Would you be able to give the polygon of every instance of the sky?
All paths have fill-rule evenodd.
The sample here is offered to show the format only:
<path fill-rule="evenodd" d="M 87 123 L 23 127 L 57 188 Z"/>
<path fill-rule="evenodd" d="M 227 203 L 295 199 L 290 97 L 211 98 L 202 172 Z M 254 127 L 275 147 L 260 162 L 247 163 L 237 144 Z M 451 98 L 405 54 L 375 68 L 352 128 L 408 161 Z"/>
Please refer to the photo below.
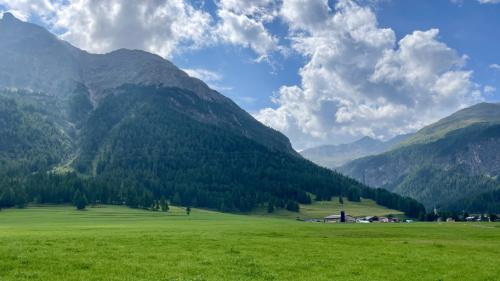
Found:
<path fill-rule="evenodd" d="M 21 19 L 41 25 L 79 48 L 96 53 L 105 53 L 119 48 L 140 49 L 155 53 L 173 62 L 189 74 L 205 81 L 208 85 L 229 97 L 263 123 L 284 133 L 298 150 L 323 144 L 335 144 L 349 142 L 365 136 L 386 140 L 399 134 L 413 132 L 460 109 L 482 101 L 499 102 L 500 96 L 500 0 L 216 0 L 108 0 L 0 0 L 0 13 L 9 11 Z"/>

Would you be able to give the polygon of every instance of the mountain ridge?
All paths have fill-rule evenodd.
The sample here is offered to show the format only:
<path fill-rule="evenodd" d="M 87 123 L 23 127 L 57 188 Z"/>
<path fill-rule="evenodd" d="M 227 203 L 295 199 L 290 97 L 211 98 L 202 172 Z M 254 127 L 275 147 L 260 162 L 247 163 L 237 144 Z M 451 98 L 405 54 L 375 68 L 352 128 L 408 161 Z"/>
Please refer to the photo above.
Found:
<path fill-rule="evenodd" d="M 339 168 L 340 171 L 369 185 L 383 188 L 406 196 L 410 196 L 424 203 L 427 208 L 453 206 L 456 210 L 456 202 L 467 202 L 468 198 L 477 197 L 486 192 L 492 192 L 500 189 L 500 103 L 481 103 L 461 110 L 422 129 L 406 142 L 392 150 L 379 155 L 371 156 L 355 160 Z M 500 208 L 499 204 L 495 205 L 494 202 L 484 202 L 491 208 Z M 498 211 L 496 210 L 478 209 L 477 203 L 474 211 Z"/>
<path fill-rule="evenodd" d="M 319 165 L 332 169 L 335 169 L 353 160 L 367 156 L 382 153 L 394 147 L 412 136 L 412 134 L 407 134 L 405 135 L 399 135 L 386 141 L 383 141 L 366 136 L 354 142 L 336 145 L 324 145 L 307 149 L 300 152 L 302 156 L 314 162 Z"/>
<path fill-rule="evenodd" d="M 214 104 L 223 104 L 229 108 L 231 113 L 225 120 L 226 125 L 239 129 L 240 133 L 257 141 L 266 140 L 265 144 L 274 149 L 287 151 L 293 154 L 298 155 L 293 149 L 288 139 L 279 132 L 261 124 L 245 111 L 241 109 L 230 99 L 211 89 L 201 80 L 191 77 L 173 64 L 157 55 L 138 50 L 119 49 L 105 54 L 92 54 L 80 50 L 66 42 L 59 39 L 46 30 L 36 25 L 18 20 L 12 14 L 6 13 L 0 21 L 0 38 L 8 38 L 0 44 L 0 58 L 4 63 L 0 70 L 0 88 L 17 88 L 41 91 L 51 95 L 63 95 L 63 98 L 71 99 L 76 89 L 83 89 L 88 96 L 94 108 L 98 105 L 101 100 L 114 89 L 126 84 L 135 84 L 147 86 L 170 87 L 185 89 Z M 251 127 L 244 128 L 239 124 L 252 123 Z M 214 120 L 214 122 L 221 122 L 224 120 Z"/>

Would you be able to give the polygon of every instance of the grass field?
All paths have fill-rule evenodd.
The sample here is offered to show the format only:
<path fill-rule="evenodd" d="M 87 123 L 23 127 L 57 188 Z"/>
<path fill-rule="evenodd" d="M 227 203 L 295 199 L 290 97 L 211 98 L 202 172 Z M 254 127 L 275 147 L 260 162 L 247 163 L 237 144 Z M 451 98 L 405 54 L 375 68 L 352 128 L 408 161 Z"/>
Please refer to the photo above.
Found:
<path fill-rule="evenodd" d="M 500 280 L 500 224 L 432 223 L 397 224 L 352 224 L 346 225 L 298 222 L 294 220 L 225 214 L 195 209 L 189 218 L 182 209 L 174 208 L 169 214 L 107 206 L 99 208 L 90 208 L 86 211 L 77 211 L 69 207 L 34 207 L 22 210 L 12 209 L 0 211 L 0 280 L 206 280 L 384 280 Z"/>
<path fill-rule="evenodd" d="M 338 202 L 338 197 L 334 197 L 331 201 L 321 201 L 319 202 L 313 201 L 313 203 L 308 205 L 300 205 L 300 211 L 299 213 L 288 211 L 285 209 L 279 209 L 269 215 L 267 212 L 267 208 L 262 207 L 251 213 L 251 215 L 263 215 L 267 217 L 294 218 L 306 219 L 317 218 L 321 218 L 333 214 L 339 214 L 342 209 L 349 215 L 357 217 L 364 216 L 370 216 L 399 215 L 403 215 L 400 211 L 389 209 L 376 204 L 373 200 L 363 198 L 361 202 L 351 202 L 345 199 L 343 206 Z"/>

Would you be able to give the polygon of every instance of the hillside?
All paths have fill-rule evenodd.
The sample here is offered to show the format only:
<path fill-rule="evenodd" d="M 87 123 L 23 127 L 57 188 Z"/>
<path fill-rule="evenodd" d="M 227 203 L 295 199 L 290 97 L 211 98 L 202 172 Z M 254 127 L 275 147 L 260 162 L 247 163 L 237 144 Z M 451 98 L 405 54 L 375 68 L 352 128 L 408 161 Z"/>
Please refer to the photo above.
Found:
<path fill-rule="evenodd" d="M 307 159 L 308 159 L 321 166 L 333 169 L 341 166 L 349 161 L 371 155 L 379 154 L 385 152 L 411 137 L 411 134 L 395 136 L 394 138 L 387 141 L 382 141 L 368 137 L 364 137 L 354 142 L 337 145 L 324 145 L 303 150 L 299 153 Z"/>
<path fill-rule="evenodd" d="M 406 196 L 410 196 L 424 203 L 427 208 L 456 206 L 456 202 L 472 200 L 481 194 L 490 192 L 500 188 L 499 176 L 500 172 L 500 105 L 482 103 L 460 111 L 436 123 L 422 129 L 410 139 L 399 147 L 383 154 L 368 157 L 353 161 L 340 168 L 341 171 L 369 185 L 381 187 Z M 496 207 L 492 210 L 492 205 L 484 201 L 483 207 L 476 205 L 471 207 L 471 211 L 498 211 Z"/>
<path fill-rule="evenodd" d="M 0 174 L 21 171 L 27 173 L 46 169 L 63 162 L 70 153 L 73 145 L 70 137 L 65 134 L 57 124 L 48 120 L 48 115 L 29 104 L 24 104 L 17 102 L 14 98 L 5 96 L 6 92 L 0 92 L 0 163 L 2 168 Z M 26 91 L 19 94 L 29 94 Z"/>
<path fill-rule="evenodd" d="M 470 107 L 460 110 L 453 114 L 419 130 L 417 134 L 415 134 L 407 140 L 402 142 L 401 145 L 407 145 L 432 142 L 440 139 L 446 136 L 449 132 L 463 128 L 473 124 L 485 122 L 488 123 L 500 123 L 500 103 L 480 103 Z"/>
<path fill-rule="evenodd" d="M 6 13 L 0 22 L 0 100 L 3 104 L 0 120 L 8 137 L 1 140 L 0 159 L 4 167 L 0 173 L 1 207 L 10 207 L 28 202 L 47 203 L 70 203 L 77 192 L 82 193 L 93 203 L 125 204 L 135 208 L 151 208 L 161 197 L 180 205 L 209 208 L 227 211 L 248 211 L 265 204 L 296 211 L 298 204 L 310 204 L 312 199 L 323 200 L 342 194 L 352 194 L 351 199 L 358 200 L 360 196 L 373 199 L 387 207 L 397 208 L 415 217 L 425 210 L 413 200 L 388 193 L 372 190 L 360 183 L 307 161 L 294 151 L 288 139 L 280 133 L 263 125 L 229 99 L 211 89 L 202 81 L 190 77 L 170 62 L 147 52 L 121 49 L 107 54 L 93 54 L 80 50 L 61 40 L 39 26 L 23 22 Z M 14 192 L 18 198 L 12 199 Z"/>

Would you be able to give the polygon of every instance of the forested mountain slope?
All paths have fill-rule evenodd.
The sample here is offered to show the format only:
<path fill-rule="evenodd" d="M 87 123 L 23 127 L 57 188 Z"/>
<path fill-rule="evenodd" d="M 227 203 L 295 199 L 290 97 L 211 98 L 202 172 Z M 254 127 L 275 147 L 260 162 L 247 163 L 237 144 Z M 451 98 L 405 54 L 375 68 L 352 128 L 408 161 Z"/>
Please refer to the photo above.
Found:
<path fill-rule="evenodd" d="M 413 137 L 394 150 L 378 155 L 355 160 L 341 167 L 341 171 L 369 185 L 383 188 L 406 196 L 410 196 L 422 202 L 429 208 L 436 206 L 446 208 L 453 205 L 456 210 L 456 201 L 465 202 L 482 194 L 491 192 L 499 189 L 500 159 L 500 105 L 482 103 L 460 111 L 421 130 Z M 473 211 L 487 211 L 493 205 L 485 202 L 484 209 L 479 208 L 476 203 Z"/>

